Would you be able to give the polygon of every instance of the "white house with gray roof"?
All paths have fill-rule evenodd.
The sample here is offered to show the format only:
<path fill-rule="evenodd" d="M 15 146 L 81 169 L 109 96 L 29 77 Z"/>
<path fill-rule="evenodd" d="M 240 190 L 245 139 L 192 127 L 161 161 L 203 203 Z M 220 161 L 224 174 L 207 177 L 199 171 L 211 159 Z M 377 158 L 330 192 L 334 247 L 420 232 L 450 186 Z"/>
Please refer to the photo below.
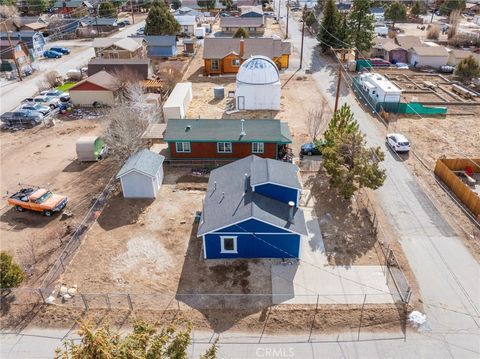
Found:
<path fill-rule="evenodd" d="M 155 153 L 146 149 L 144 149 L 132 155 L 125 163 L 115 177 L 120 180 L 124 198 L 156 198 L 157 193 L 161 186 L 163 179 L 163 168 L 164 156 Z"/>

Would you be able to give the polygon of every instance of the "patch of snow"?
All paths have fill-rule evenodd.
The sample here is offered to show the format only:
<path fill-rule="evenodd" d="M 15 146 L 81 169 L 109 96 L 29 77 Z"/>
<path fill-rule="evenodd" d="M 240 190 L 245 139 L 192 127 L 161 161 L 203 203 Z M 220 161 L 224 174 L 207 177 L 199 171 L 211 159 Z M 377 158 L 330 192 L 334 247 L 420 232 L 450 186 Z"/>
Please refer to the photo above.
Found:
<path fill-rule="evenodd" d="M 426 314 L 424 314 L 418 311 L 413 311 L 409 314 L 408 319 L 410 323 L 411 323 L 413 327 L 418 329 L 420 331 L 426 331 L 430 330 L 430 329 L 427 322 L 427 318 Z"/>

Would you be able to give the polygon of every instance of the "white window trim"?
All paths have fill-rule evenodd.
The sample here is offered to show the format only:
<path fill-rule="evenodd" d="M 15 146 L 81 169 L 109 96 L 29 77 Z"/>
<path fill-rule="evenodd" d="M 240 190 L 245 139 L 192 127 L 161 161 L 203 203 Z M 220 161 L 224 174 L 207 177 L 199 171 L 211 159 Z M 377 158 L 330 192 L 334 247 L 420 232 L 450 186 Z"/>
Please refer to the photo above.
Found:
<path fill-rule="evenodd" d="M 221 141 L 223 142 L 217 142 L 217 153 L 233 153 L 233 146 L 232 142 L 227 142 Z M 219 145 L 221 144 L 225 144 L 228 143 L 230 144 L 230 151 L 220 151 Z"/>
<path fill-rule="evenodd" d="M 211 70 L 215 70 L 215 71 L 220 69 L 220 60 L 218 59 L 212 59 L 211 62 Z M 217 65 L 215 66 L 214 67 L 214 62 Z"/>
<path fill-rule="evenodd" d="M 264 142 L 252 142 L 252 153 L 264 153 L 265 149 Z M 263 148 L 262 147 L 262 151 L 255 151 L 254 146 L 257 144 L 261 144 Z"/>
<path fill-rule="evenodd" d="M 240 60 L 241 59 L 232 59 L 232 66 L 233 66 L 237 67 L 241 65 Z"/>
<path fill-rule="evenodd" d="M 237 236 L 220 236 L 221 251 L 220 253 L 230 254 L 234 254 L 238 253 L 237 240 Z M 224 239 L 226 239 L 227 238 L 232 238 L 234 241 L 234 250 L 226 250 L 224 247 Z"/>
<path fill-rule="evenodd" d="M 190 142 L 182 141 L 178 141 L 180 142 L 175 142 L 175 149 L 177 153 L 191 153 L 191 146 Z M 183 150 L 183 149 L 180 151 L 178 148 L 178 144 L 182 144 L 182 149 L 183 147 L 183 144 L 187 143 L 188 143 L 189 150 L 187 151 Z"/>

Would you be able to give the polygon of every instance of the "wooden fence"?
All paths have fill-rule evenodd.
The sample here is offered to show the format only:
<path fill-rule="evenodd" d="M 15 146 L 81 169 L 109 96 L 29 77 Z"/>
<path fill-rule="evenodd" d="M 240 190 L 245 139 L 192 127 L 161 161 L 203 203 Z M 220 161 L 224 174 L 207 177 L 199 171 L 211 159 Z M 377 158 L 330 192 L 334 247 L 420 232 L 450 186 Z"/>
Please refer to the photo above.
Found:
<path fill-rule="evenodd" d="M 480 195 L 478 194 L 458 177 L 453 171 L 463 171 L 468 166 L 472 168 L 474 173 L 480 173 L 480 159 L 476 159 L 472 160 L 468 159 L 438 159 L 434 171 L 434 172 L 451 190 L 462 203 L 474 214 L 475 218 L 480 219 Z"/>

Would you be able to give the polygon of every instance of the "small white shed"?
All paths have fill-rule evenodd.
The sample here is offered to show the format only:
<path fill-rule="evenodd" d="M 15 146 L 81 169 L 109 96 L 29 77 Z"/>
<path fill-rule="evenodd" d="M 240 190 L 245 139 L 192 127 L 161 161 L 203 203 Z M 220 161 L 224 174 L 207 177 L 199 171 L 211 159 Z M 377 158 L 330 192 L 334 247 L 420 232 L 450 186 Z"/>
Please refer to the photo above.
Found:
<path fill-rule="evenodd" d="M 268 57 L 257 55 L 249 58 L 241 65 L 236 78 L 236 90 L 235 94 L 236 100 L 236 106 L 238 110 L 280 110 L 281 87 L 279 70 L 274 62 Z"/>
<path fill-rule="evenodd" d="M 125 198 L 155 198 L 163 180 L 163 166 L 164 156 L 155 153 L 146 149 L 144 149 L 136 153 L 129 158 L 117 174 L 115 178 L 120 179 L 124 199 Z"/>
<path fill-rule="evenodd" d="M 415 46 L 410 51 L 410 64 L 415 67 L 419 67 L 428 66 L 434 68 L 439 68 L 443 66 L 447 65 L 449 54 L 445 47 L 441 46 Z"/>
<path fill-rule="evenodd" d="M 183 82 L 177 84 L 171 93 L 163 107 L 164 120 L 175 119 L 181 119 L 185 118 L 186 113 L 191 102 L 193 97 L 192 90 L 192 82 Z"/>

